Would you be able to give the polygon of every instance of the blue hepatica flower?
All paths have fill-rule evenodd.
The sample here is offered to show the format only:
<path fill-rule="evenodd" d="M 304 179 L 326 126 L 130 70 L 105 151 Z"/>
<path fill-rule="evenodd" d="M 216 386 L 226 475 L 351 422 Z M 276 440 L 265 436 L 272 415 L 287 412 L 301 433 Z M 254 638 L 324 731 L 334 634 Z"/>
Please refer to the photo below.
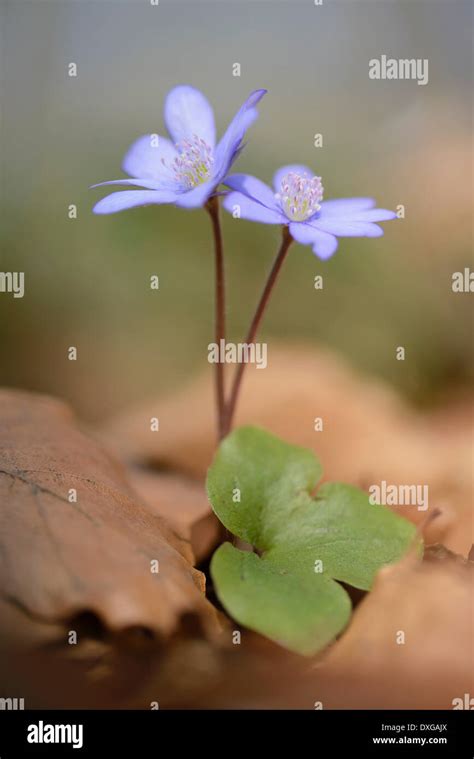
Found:
<path fill-rule="evenodd" d="M 287 225 L 293 239 L 300 243 L 311 245 L 315 254 L 323 260 L 330 258 L 338 247 L 337 237 L 380 237 L 384 231 L 375 223 L 396 218 L 396 214 L 389 210 L 375 208 L 375 200 L 368 198 L 345 198 L 323 201 L 323 189 L 320 177 L 314 176 L 308 167 L 297 165 L 288 165 L 279 169 L 274 176 L 272 189 L 257 178 L 243 174 L 230 175 L 224 183 L 233 190 L 226 195 L 223 204 L 226 210 L 241 218 L 268 224 Z"/>
<path fill-rule="evenodd" d="M 258 116 L 256 106 L 267 91 L 262 89 L 252 92 L 232 120 L 220 141 L 216 144 L 216 133 L 213 110 L 207 99 L 199 90 L 187 85 L 181 85 L 172 89 L 165 99 L 164 120 L 171 139 L 154 135 L 145 135 L 137 139 L 129 149 L 121 167 L 131 178 L 104 182 L 97 186 L 118 184 L 137 186 L 143 189 L 116 192 L 100 200 L 93 209 L 96 214 L 108 214 L 143 205 L 173 203 L 184 208 L 195 208 L 204 205 L 224 178 L 243 147 L 242 142 L 246 131 Z"/>

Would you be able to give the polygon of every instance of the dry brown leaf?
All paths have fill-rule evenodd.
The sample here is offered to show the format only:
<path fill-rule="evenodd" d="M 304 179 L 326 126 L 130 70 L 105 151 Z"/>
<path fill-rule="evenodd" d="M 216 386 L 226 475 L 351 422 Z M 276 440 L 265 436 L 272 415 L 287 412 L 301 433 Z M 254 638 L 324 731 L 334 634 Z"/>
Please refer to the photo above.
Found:
<path fill-rule="evenodd" d="M 127 471 L 128 478 L 134 490 L 151 512 L 165 518 L 169 524 L 173 526 L 180 535 L 189 540 L 197 563 L 206 558 L 218 540 L 220 529 L 218 520 L 210 510 L 206 493 L 202 483 L 181 474 L 157 471 L 150 467 L 129 467 Z"/>
<path fill-rule="evenodd" d="M 473 540 L 472 499 L 472 407 L 464 406 L 464 417 L 469 419 L 469 428 L 457 426 L 447 435 L 443 426 L 411 408 L 385 383 L 358 374 L 339 358 L 330 353 L 306 347 L 278 347 L 272 344 L 269 354 L 269 364 L 264 372 L 249 365 L 243 387 L 236 423 L 260 425 L 287 440 L 313 449 L 322 461 L 325 480 L 340 480 L 365 488 L 383 481 L 392 485 L 429 485 L 429 509 L 439 508 L 443 514 L 427 529 L 427 543 L 442 541 L 453 550 L 466 555 Z M 105 438 L 125 460 L 149 464 L 183 473 L 202 482 L 215 449 L 215 421 L 211 412 L 214 402 L 212 377 L 210 371 L 172 398 L 146 402 L 140 408 L 111 421 L 103 432 Z M 427 514 L 413 506 L 401 506 L 395 509 L 418 524 Z M 150 417 L 160 418 L 160 432 L 150 432 Z M 314 430 L 315 417 L 323 418 L 324 429 L 321 433 Z"/>
<path fill-rule="evenodd" d="M 331 650 L 320 670 L 321 676 L 350 677 L 352 684 L 364 682 L 366 708 L 375 708 L 379 705 L 395 709 L 425 708 L 452 709 L 456 699 L 462 699 L 465 693 L 473 693 L 473 610 L 474 564 L 450 553 L 441 546 L 428 551 L 423 562 L 410 555 L 397 564 L 384 568 L 379 572 L 372 592 L 366 596 L 357 608 L 347 630 Z"/>
<path fill-rule="evenodd" d="M 143 507 L 125 480 L 122 468 L 99 445 L 88 438 L 74 426 L 72 415 L 64 405 L 48 398 L 3 390 L 0 394 L 0 493 L 1 515 L 0 555 L 2 571 L 1 600 L 21 613 L 23 620 L 54 625 L 60 623 L 73 630 L 87 620 L 120 638 L 137 635 L 162 639 L 174 633 L 183 618 L 193 617 L 209 633 L 216 629 L 216 613 L 204 596 L 205 577 L 191 566 L 193 556 L 189 544 L 167 526 L 166 522 Z M 77 502 L 69 502 L 70 489 L 77 491 Z M 159 573 L 151 572 L 153 560 L 159 561 Z M 16 642 L 9 636 L 11 647 Z"/>

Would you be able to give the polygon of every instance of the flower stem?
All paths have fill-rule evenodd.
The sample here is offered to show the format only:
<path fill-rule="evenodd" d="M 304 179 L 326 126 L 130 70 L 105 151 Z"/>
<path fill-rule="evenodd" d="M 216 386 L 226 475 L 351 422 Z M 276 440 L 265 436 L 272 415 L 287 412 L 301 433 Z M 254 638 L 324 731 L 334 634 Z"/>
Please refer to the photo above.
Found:
<path fill-rule="evenodd" d="M 214 240 L 215 264 L 215 340 L 218 346 L 222 345 L 220 340 L 225 340 L 225 280 L 222 233 L 221 231 L 218 196 L 210 197 L 206 205 L 206 209 L 211 217 Z M 215 377 L 217 422 L 218 442 L 225 436 L 225 400 L 224 367 L 223 363 L 217 361 Z"/>
<path fill-rule="evenodd" d="M 264 288 L 245 339 L 245 344 L 252 344 L 254 342 L 272 291 L 293 239 L 287 226 L 284 226 L 282 232 L 282 241 L 278 252 L 275 258 Z M 228 434 L 232 428 L 233 420 L 240 391 L 246 364 L 242 362 L 238 365 L 232 386 L 229 401 L 227 405 L 224 422 L 224 436 Z"/>

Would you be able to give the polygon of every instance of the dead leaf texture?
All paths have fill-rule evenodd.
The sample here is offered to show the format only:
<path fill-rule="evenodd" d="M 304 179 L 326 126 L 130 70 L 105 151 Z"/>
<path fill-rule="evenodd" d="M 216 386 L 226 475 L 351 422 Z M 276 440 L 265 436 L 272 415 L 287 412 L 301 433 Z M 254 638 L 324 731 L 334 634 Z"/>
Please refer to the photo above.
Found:
<path fill-rule="evenodd" d="M 347 631 L 330 651 L 321 670 L 335 677 L 349 674 L 353 682 L 366 682 L 369 708 L 375 708 L 378 701 L 392 708 L 437 708 L 452 709 L 465 694 L 474 692 L 473 663 L 473 636 L 474 564 L 452 554 L 441 547 L 427 550 L 423 563 L 410 554 L 397 564 L 383 568 L 378 575 L 372 592 L 366 596 L 356 610 Z"/>
<path fill-rule="evenodd" d="M 63 624 L 70 631 L 86 615 L 91 615 L 107 631 L 119 635 L 134 629 L 149 637 L 163 639 L 174 633 L 183 618 L 191 616 L 209 635 L 216 627 L 215 611 L 204 597 L 205 577 L 192 567 L 193 557 L 190 545 L 171 529 L 163 519 L 151 513 L 140 503 L 127 483 L 122 468 L 99 445 L 76 428 L 71 412 L 61 403 L 45 397 L 3 390 L 0 394 L 0 493 L 1 515 L 0 554 L 2 602 L 15 614 L 38 623 Z"/>

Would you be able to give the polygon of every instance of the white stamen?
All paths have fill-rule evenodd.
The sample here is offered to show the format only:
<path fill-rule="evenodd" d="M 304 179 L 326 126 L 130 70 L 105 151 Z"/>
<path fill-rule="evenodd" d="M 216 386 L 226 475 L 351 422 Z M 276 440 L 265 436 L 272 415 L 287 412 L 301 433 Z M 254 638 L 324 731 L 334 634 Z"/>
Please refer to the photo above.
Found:
<path fill-rule="evenodd" d="M 321 178 L 316 176 L 310 177 L 291 172 L 286 175 L 282 178 L 280 192 L 275 194 L 275 198 L 288 218 L 293 221 L 304 221 L 314 215 L 320 208 L 320 203 L 323 198 L 323 193 L 324 189 L 321 183 Z"/>
<path fill-rule="evenodd" d="M 203 183 L 209 179 L 211 174 L 211 170 L 214 160 L 212 153 L 212 148 L 201 138 L 194 134 L 191 138 L 186 138 L 176 145 L 179 154 L 173 161 L 170 167 L 174 173 L 176 181 L 184 185 L 187 189 L 191 189 Z"/>

